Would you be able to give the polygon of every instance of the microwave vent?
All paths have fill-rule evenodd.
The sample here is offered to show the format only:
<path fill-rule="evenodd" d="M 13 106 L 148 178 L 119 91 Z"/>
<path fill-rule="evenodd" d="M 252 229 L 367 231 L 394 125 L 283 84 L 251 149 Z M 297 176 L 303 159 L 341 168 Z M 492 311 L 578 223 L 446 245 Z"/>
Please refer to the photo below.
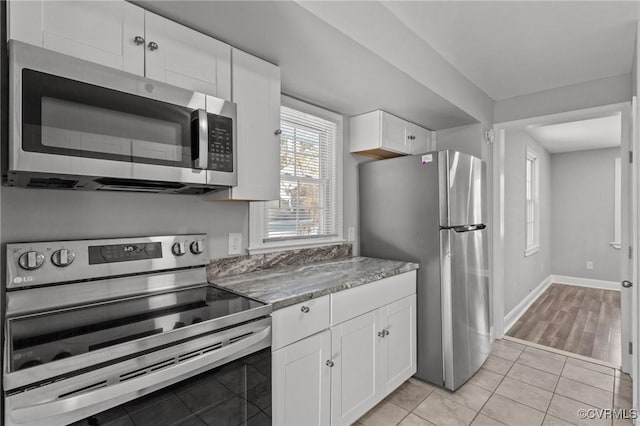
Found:
<path fill-rule="evenodd" d="M 28 180 L 27 187 L 32 188 L 60 189 L 74 189 L 79 181 L 75 180 L 55 178 L 47 178 L 35 177 Z"/>

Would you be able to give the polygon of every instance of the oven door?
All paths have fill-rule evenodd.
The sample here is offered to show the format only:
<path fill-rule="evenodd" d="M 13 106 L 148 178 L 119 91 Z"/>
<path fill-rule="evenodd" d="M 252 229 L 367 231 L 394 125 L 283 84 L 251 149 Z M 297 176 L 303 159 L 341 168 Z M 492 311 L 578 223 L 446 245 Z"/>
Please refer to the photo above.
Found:
<path fill-rule="evenodd" d="M 5 397 L 5 422 L 6 426 L 105 425 L 164 425 L 187 424 L 193 425 L 240 424 L 271 425 L 271 318 L 265 318 L 219 332 L 78 375 L 10 393 Z"/>
<path fill-rule="evenodd" d="M 159 181 L 193 184 L 207 184 L 207 171 L 210 159 L 209 146 L 212 139 L 207 124 L 215 120 L 207 119 L 207 96 L 128 73 L 88 62 L 12 40 L 9 47 L 11 66 L 10 128 L 12 145 L 9 154 L 9 171 Z M 219 106 L 212 111 L 233 122 L 233 118 L 227 110 L 235 110 L 232 103 L 211 97 L 212 106 L 217 99 Z M 234 135 L 232 124 L 224 123 L 230 136 Z M 216 182 L 223 186 L 227 182 Z"/>

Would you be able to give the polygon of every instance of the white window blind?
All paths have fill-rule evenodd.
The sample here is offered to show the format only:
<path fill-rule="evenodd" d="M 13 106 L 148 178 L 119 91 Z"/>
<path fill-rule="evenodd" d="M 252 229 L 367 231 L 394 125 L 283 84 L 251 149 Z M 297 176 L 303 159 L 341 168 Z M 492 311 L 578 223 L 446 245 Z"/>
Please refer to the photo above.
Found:
<path fill-rule="evenodd" d="M 527 150 L 526 154 L 525 171 L 525 235 L 526 237 L 525 256 L 531 255 L 539 250 L 539 205 L 538 162 L 537 158 L 533 152 Z"/>
<path fill-rule="evenodd" d="M 280 195 L 280 200 L 264 203 L 264 241 L 296 239 L 333 236 L 337 234 L 337 204 L 336 147 L 338 123 L 285 106 L 281 106 Z"/>

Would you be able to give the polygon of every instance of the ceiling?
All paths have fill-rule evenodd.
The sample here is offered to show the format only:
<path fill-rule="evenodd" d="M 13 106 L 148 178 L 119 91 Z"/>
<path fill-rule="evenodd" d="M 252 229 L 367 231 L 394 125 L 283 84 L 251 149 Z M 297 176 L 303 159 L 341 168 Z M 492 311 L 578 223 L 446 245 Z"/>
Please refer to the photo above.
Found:
<path fill-rule="evenodd" d="M 428 43 L 458 70 L 492 98 L 498 100 L 631 72 L 636 26 L 640 3 L 636 1 L 452 1 L 384 1 L 384 5 L 400 20 Z"/>
<path fill-rule="evenodd" d="M 584 120 L 551 125 L 535 126 L 530 126 L 525 128 L 525 132 L 544 147 L 550 154 L 585 150 L 618 147 L 621 145 L 621 114 L 618 112 L 617 114 L 605 117 L 595 118 Z"/>
<path fill-rule="evenodd" d="M 433 130 L 449 128 L 481 121 L 491 123 L 494 101 L 607 77 L 631 73 L 636 23 L 639 17 L 640 1 L 624 1 L 350 1 L 245 1 L 133 0 L 137 4 L 161 15 L 219 39 L 280 66 L 284 93 L 349 116 L 381 109 Z"/>

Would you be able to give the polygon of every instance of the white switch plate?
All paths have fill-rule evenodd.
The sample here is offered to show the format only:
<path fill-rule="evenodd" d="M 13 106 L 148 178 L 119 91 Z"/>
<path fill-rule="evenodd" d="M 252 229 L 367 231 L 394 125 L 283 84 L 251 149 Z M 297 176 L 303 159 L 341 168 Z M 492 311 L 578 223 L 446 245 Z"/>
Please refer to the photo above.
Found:
<path fill-rule="evenodd" d="M 587 261 L 586 264 L 586 269 L 589 270 L 593 270 L 594 266 L 592 261 Z"/>
<path fill-rule="evenodd" d="M 241 254 L 242 234 L 240 233 L 229 233 L 228 246 L 228 254 L 231 255 L 237 254 Z"/>
<path fill-rule="evenodd" d="M 355 241 L 355 227 L 348 227 L 348 241 L 351 242 Z"/>

